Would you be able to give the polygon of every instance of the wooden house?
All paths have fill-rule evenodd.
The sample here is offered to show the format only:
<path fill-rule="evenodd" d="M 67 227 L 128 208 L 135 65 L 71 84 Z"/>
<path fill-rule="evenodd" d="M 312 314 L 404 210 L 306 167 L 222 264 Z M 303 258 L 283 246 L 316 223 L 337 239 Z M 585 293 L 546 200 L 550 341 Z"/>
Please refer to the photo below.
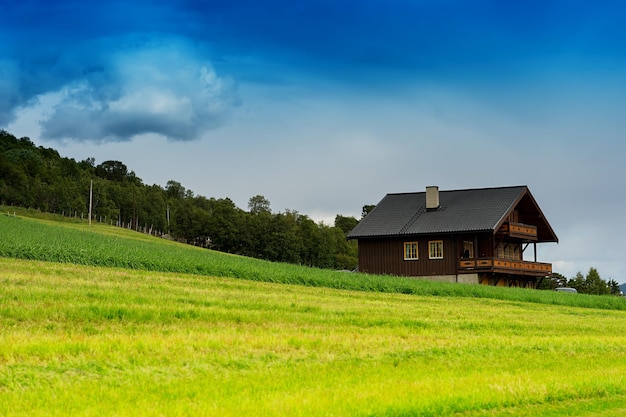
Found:
<path fill-rule="evenodd" d="M 348 235 L 348 239 L 358 239 L 359 272 L 405 276 L 453 282 L 476 283 L 491 285 L 536 288 L 537 279 L 552 274 L 552 266 L 548 263 L 537 262 L 537 243 L 558 242 L 557 237 L 526 185 L 510 187 L 441 191 L 436 187 L 426 187 L 425 192 L 387 194 L 375 207 Z"/>

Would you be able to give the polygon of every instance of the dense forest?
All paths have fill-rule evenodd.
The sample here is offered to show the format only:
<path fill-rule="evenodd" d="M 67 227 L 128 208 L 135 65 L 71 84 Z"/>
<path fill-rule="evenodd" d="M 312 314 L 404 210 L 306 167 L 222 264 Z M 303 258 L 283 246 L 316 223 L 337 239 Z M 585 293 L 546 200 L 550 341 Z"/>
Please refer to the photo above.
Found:
<path fill-rule="evenodd" d="M 74 217 L 87 218 L 91 188 L 93 221 L 103 222 L 226 252 L 270 260 L 327 268 L 353 270 L 357 264 L 357 242 L 346 240 L 345 234 L 357 224 L 356 218 L 337 215 L 334 226 L 318 224 L 307 216 L 291 210 L 273 214 L 268 200 L 260 194 L 249 198 L 248 211 L 238 208 L 229 198 L 219 199 L 197 196 L 177 181 L 169 180 L 165 187 L 144 184 L 141 178 L 120 161 L 105 161 L 96 165 L 94 157 L 79 161 L 61 156 L 54 149 L 35 146 L 28 137 L 18 138 L 0 129 L 0 205 L 17 206 Z"/>

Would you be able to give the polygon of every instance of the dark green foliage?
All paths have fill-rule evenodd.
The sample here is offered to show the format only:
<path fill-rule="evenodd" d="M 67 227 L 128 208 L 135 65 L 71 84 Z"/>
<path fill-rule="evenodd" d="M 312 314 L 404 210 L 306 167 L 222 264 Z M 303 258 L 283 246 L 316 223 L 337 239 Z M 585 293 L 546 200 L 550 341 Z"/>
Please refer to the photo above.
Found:
<path fill-rule="evenodd" d="M 249 212 L 252 214 L 259 214 L 264 212 L 267 213 L 271 213 L 270 202 L 264 196 L 260 195 L 255 196 L 250 198 L 248 205 Z"/>
<path fill-rule="evenodd" d="M 166 194 L 168 198 L 172 199 L 181 200 L 185 197 L 186 191 L 185 187 L 184 187 L 178 182 L 173 180 L 169 180 L 166 185 Z"/>
<path fill-rule="evenodd" d="M 540 279 L 538 283 L 537 289 L 546 290 L 553 290 L 558 287 L 566 287 L 568 283 L 568 279 L 561 274 L 554 272 L 550 276 Z"/>
<path fill-rule="evenodd" d="M 605 295 L 621 295 L 621 290 L 618 283 L 612 279 L 606 281 L 600 277 L 600 275 L 596 268 L 591 267 L 586 276 L 579 272 L 572 278 L 568 279 L 564 276 L 558 273 L 553 273 L 548 277 L 539 280 L 537 288 L 543 290 L 553 290 L 559 287 L 568 287 L 575 288 L 580 294 Z"/>
<path fill-rule="evenodd" d="M 197 196 L 177 181 L 169 180 L 164 188 L 157 185 L 147 185 L 120 161 L 105 161 L 96 166 L 94 157 L 80 162 L 61 157 L 56 150 L 36 146 L 27 138 L 18 139 L 7 132 L 0 130 L 0 205 L 14 206 L 54 213 L 69 217 L 87 219 L 89 208 L 89 189 L 93 181 L 93 220 L 158 235 L 169 235 L 177 240 L 202 247 L 274 261 L 280 261 L 334 269 L 355 269 L 357 262 L 356 243 L 346 241 L 344 234 L 357 223 L 353 218 L 340 216 L 337 227 L 318 225 L 306 216 L 289 210 L 284 213 L 271 213 L 269 200 L 259 194 L 251 198 L 249 204 L 250 213 L 240 210 L 229 198 L 217 199 Z"/>
<path fill-rule="evenodd" d="M 375 205 L 364 205 L 362 209 L 362 218 L 366 217 L 375 207 Z"/>
<path fill-rule="evenodd" d="M 126 166 L 122 162 L 116 161 L 105 161 L 96 167 L 95 172 L 98 177 L 107 179 L 113 181 L 121 182 L 128 178 L 128 170 Z"/>
<path fill-rule="evenodd" d="M 337 215 L 335 219 L 335 227 L 336 227 L 342 230 L 346 235 L 358 224 L 358 220 L 353 217 L 348 217 L 340 215 Z"/>
<path fill-rule="evenodd" d="M 622 291 L 618 282 L 613 279 L 609 279 L 609 281 L 607 283 L 610 289 L 610 294 L 613 295 L 622 295 Z"/>
<path fill-rule="evenodd" d="M 611 289 L 606 281 L 601 278 L 596 268 L 591 267 L 585 277 L 579 271 L 575 277 L 568 282 L 568 286 L 575 288 L 580 293 L 586 294 L 603 295 L 611 294 Z"/>

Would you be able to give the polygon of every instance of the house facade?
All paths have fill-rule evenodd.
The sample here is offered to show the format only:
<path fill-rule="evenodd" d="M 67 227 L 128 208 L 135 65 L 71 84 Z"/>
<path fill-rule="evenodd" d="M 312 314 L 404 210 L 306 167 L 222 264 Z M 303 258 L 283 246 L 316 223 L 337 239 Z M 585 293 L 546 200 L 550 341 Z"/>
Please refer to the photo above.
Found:
<path fill-rule="evenodd" d="M 438 187 L 426 187 L 426 192 L 387 194 L 363 220 L 348 234 L 348 239 L 358 239 L 359 261 L 359 272 L 404 276 L 444 281 L 515 287 L 536 288 L 537 280 L 553 273 L 551 264 L 537 261 L 537 243 L 558 242 L 557 237 L 529 190 L 526 186 L 505 187 L 444 191 L 439 191 Z"/>

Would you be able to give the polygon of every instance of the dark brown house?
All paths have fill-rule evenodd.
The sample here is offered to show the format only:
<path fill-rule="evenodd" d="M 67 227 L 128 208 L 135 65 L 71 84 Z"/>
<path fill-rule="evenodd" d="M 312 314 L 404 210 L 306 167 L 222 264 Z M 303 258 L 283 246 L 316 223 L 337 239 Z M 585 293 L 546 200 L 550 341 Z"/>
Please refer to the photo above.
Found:
<path fill-rule="evenodd" d="M 358 239 L 359 261 L 359 271 L 367 273 L 406 276 L 453 282 L 476 283 L 488 285 L 536 288 L 537 279 L 552 274 L 552 264 L 537 262 L 536 243 L 559 242 L 557 237 L 529 190 L 526 186 L 507 187 L 444 191 L 439 191 L 438 187 L 426 187 L 426 192 L 387 194 L 375 207 L 348 235 L 348 239 Z"/>

